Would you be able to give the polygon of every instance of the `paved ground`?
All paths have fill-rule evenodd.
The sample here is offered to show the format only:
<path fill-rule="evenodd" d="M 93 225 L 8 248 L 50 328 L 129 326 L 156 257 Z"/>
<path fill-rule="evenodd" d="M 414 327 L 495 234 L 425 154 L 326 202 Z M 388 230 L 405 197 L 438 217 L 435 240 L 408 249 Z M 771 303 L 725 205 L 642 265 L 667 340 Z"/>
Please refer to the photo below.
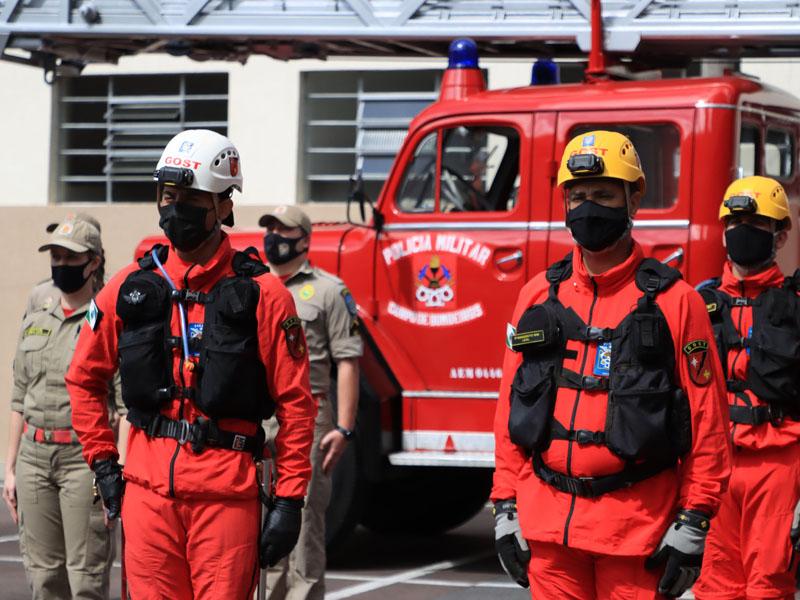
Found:
<path fill-rule="evenodd" d="M 488 597 L 499 600 L 524 600 L 530 596 L 510 582 L 500 568 L 492 551 L 492 517 L 487 510 L 460 528 L 439 537 L 401 536 L 388 539 L 359 528 L 329 565 L 327 600 L 354 598 L 358 600 L 482 600 Z M 4 505 L 0 507 L 0 581 L 2 585 L 0 596 L 4 600 L 26 600 L 30 597 L 19 552 L 16 530 Z M 119 600 L 119 565 L 112 572 L 112 600 Z"/>

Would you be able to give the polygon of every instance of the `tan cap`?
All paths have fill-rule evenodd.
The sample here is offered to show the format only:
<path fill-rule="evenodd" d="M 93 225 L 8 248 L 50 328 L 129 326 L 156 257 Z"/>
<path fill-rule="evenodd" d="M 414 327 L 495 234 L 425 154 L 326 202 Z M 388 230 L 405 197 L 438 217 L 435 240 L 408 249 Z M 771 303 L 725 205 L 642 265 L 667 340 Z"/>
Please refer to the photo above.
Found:
<path fill-rule="evenodd" d="M 295 205 L 280 205 L 273 208 L 268 212 L 260 217 L 258 224 L 262 227 L 267 227 L 270 222 L 276 220 L 288 227 L 299 227 L 307 234 L 311 234 L 312 225 L 309 217 L 304 211 Z"/>
<path fill-rule="evenodd" d="M 82 252 L 91 251 L 99 256 L 103 251 L 99 229 L 89 220 L 74 214 L 68 214 L 64 220 L 51 230 L 47 241 L 39 249 L 40 253 L 47 250 L 54 246 L 62 247 L 75 252 Z"/>
<path fill-rule="evenodd" d="M 76 218 L 87 222 L 93 225 L 97 228 L 98 232 L 102 233 L 101 225 L 97 219 L 93 216 L 88 213 L 84 212 L 78 212 L 74 213 L 70 213 L 64 218 Z M 46 226 L 46 233 L 52 233 L 61 223 L 57 222 L 53 222 Z"/>

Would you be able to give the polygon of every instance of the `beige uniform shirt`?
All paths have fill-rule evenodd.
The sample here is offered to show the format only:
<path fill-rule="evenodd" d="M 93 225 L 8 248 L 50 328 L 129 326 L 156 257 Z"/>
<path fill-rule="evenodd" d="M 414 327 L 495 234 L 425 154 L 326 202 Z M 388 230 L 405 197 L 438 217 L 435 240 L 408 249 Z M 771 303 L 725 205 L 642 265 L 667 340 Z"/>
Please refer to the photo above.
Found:
<path fill-rule="evenodd" d="M 285 281 L 286 286 L 292 294 L 305 332 L 310 364 L 310 375 L 312 394 L 329 393 L 331 382 L 331 372 L 332 362 L 348 358 L 359 358 L 363 352 L 363 343 L 359 333 L 355 302 L 352 296 L 341 280 L 323 270 L 313 267 L 307 261 L 295 274 Z"/>
<path fill-rule="evenodd" d="M 14 361 L 11 409 L 22 413 L 25 422 L 37 428 L 50 429 L 71 428 L 71 408 L 64 378 L 73 356 L 81 327 L 86 324 L 84 318 L 89 304 L 84 305 L 66 318 L 58 296 L 53 301 L 45 301 L 24 317 Z M 118 378 L 109 384 L 109 405 L 116 408 L 121 415 L 126 413 L 119 391 Z"/>

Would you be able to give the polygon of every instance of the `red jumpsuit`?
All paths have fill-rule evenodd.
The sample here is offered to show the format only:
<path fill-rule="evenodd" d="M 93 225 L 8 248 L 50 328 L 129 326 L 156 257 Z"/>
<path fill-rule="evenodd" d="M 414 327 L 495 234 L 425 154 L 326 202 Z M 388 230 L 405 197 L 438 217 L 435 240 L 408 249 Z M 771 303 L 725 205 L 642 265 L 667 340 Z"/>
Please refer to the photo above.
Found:
<path fill-rule="evenodd" d="M 152 438 L 136 427 L 131 428 L 124 474 L 127 484 L 122 510 L 126 539 L 125 554 L 128 588 L 136 600 L 171 598 L 235 599 L 252 597 L 257 571 L 260 504 L 253 456 L 245 452 L 207 447 L 200 454 L 170 438 Z M 276 415 L 282 425 L 276 443 L 280 472 L 276 492 L 278 496 L 303 499 L 311 473 L 309 456 L 317 407 L 310 394 L 307 353 L 297 358 L 281 325 L 296 315 L 293 299 L 278 279 L 267 274 L 254 278 L 261 293 L 256 311 L 260 357 L 266 368 L 268 388 L 276 406 Z M 99 314 L 93 326 L 84 324 L 66 381 L 71 398 L 73 425 L 82 443 L 85 459 L 90 465 L 96 460 L 118 456 L 107 413 L 106 384 L 118 365 L 118 338 L 123 325 L 115 310 L 121 283 L 139 266 L 134 263 L 116 274 L 95 298 Z M 164 266 L 175 286 L 208 293 L 219 280 L 234 274 L 231 263 L 234 252 L 226 235 L 219 248 L 205 265 L 184 263 L 172 247 Z M 192 421 L 203 415 L 190 399 L 177 399 L 163 403 L 162 414 L 170 418 Z M 251 436 L 256 432 L 255 423 L 237 419 L 219 419 L 219 428 Z M 194 384 L 195 373 L 188 362 L 181 373 L 180 349 L 175 350 L 172 370 L 177 383 L 184 377 L 188 387 Z M 187 319 L 190 325 L 203 323 L 204 305 L 188 302 Z M 179 310 L 172 310 L 171 335 L 180 336 Z"/>
<path fill-rule="evenodd" d="M 732 423 L 730 433 L 734 447 L 732 472 L 728 492 L 724 497 L 707 539 L 702 574 L 693 590 L 699 600 L 727 600 L 751 598 L 794 599 L 795 586 L 792 549 L 789 536 L 794 508 L 800 496 L 800 422 L 788 419 L 777 425 L 766 423 L 758 425 Z M 768 287 L 781 287 L 784 277 L 777 265 L 742 280 L 737 279 L 728 262 L 724 269 L 720 290 L 734 297 L 755 298 Z M 745 348 L 730 349 L 727 358 L 728 374 L 740 380 L 746 379 L 749 356 Z M 753 324 L 753 306 L 735 306 L 731 308 L 732 320 L 740 336 L 747 337 Z M 744 401 L 734 393 L 729 392 L 726 397 L 731 405 L 745 405 Z M 749 389 L 746 394 L 754 406 L 764 405 Z"/>
<path fill-rule="evenodd" d="M 659 598 L 656 589 L 660 573 L 644 570 L 645 558 L 653 552 L 680 507 L 699 510 L 711 515 L 716 512 L 730 472 L 723 379 L 714 348 L 714 337 L 702 297 L 681 280 L 657 296 L 657 303 L 669 324 L 676 356 L 676 380 L 688 395 L 692 416 L 693 447 L 678 467 L 661 472 L 645 481 L 591 499 L 559 491 L 543 482 L 533 472 L 531 461 L 509 438 L 510 386 L 523 355 L 506 350 L 495 421 L 496 467 L 491 497 L 494 501 L 516 497 L 522 533 L 532 546 L 529 573 L 533 598 L 550 599 L 630 598 L 637 599 Z M 614 328 L 633 310 L 642 293 L 635 285 L 634 274 L 643 257 L 642 248 L 635 242 L 632 253 L 623 263 L 598 276 L 588 275 L 578 246 L 573 253 L 573 275 L 559 285 L 558 297 L 565 307 L 572 307 L 589 326 Z M 600 476 L 620 472 L 625 464 L 604 445 L 579 445 L 573 441 L 554 440 L 541 457 L 549 468 L 573 476 Z M 604 430 L 606 417 L 607 391 L 558 388 L 553 417 L 570 429 Z M 546 301 L 549 285 L 542 272 L 522 289 L 511 321 L 515 325 L 527 307 Z M 577 357 L 564 359 L 564 367 L 585 375 L 592 375 L 597 345 L 569 340 L 567 349 L 577 351 Z M 685 346 L 698 339 L 708 342 L 707 373 L 702 374 L 700 386 L 691 380 Z"/>

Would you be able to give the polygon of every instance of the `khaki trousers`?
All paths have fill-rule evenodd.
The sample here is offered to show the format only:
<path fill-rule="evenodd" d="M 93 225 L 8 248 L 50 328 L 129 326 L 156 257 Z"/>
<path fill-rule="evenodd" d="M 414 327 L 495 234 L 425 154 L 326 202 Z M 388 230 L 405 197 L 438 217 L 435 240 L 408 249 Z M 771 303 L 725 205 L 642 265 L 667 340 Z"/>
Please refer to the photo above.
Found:
<path fill-rule="evenodd" d="M 318 410 L 311 456 L 312 474 L 305 505 L 302 511 L 302 526 L 298 543 L 289 556 L 274 567 L 267 569 L 267 600 L 323 600 L 325 592 L 324 576 L 326 565 L 325 540 L 325 515 L 331 495 L 331 477 L 323 474 L 322 465 L 324 454 L 318 447 L 324 436 L 334 428 L 332 405 L 323 395 L 314 395 L 318 402 Z M 278 430 L 278 423 L 274 417 L 267 422 L 267 438 L 274 454 L 274 440 Z M 279 473 L 281 465 L 276 465 Z"/>
<path fill-rule="evenodd" d="M 23 435 L 16 467 L 18 505 L 20 524 L 20 545 L 27 577 L 35 600 L 103 600 L 108 597 L 110 568 L 113 558 L 113 531 L 105 528 L 102 502 L 93 503 L 92 473 L 82 457 L 80 445 L 66 445 L 34 442 Z"/>

